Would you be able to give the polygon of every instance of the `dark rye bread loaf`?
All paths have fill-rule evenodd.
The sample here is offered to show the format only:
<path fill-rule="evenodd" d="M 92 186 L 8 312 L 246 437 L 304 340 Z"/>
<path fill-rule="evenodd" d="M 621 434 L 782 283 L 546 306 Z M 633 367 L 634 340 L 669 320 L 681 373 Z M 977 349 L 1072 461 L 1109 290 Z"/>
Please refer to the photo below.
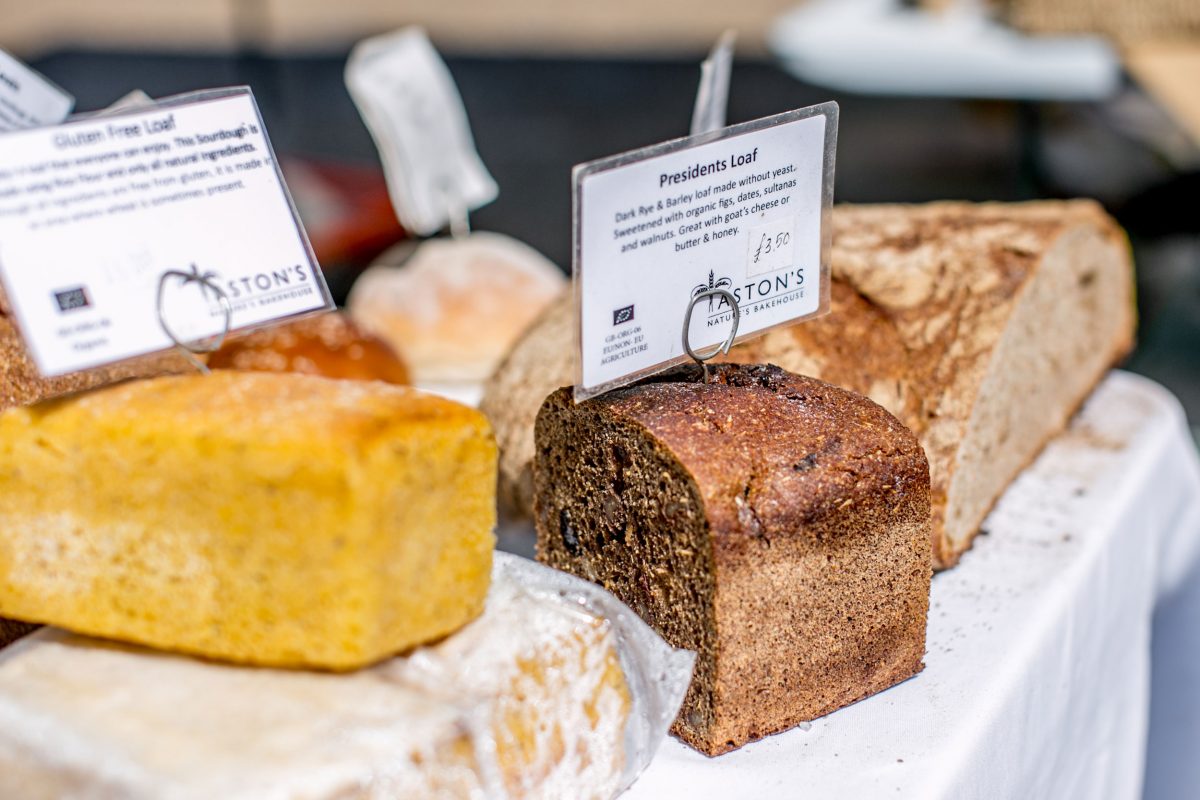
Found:
<path fill-rule="evenodd" d="M 915 437 L 884 409 L 862 396 L 770 366 L 717 365 L 705 385 L 698 367 L 687 367 L 576 405 L 568 388 L 550 395 L 537 415 L 534 478 L 538 557 L 545 563 L 599 583 L 627 603 L 672 644 L 699 653 L 693 680 L 673 732 L 700 751 L 713 756 L 830 712 L 908 678 L 922 668 L 931 571 L 928 463 Z"/>

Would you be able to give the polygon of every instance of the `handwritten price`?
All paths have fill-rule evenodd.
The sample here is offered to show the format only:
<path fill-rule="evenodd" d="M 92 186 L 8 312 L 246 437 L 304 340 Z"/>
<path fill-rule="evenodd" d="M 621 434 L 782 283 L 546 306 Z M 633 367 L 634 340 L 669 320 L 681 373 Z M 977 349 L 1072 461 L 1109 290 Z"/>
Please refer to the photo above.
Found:
<path fill-rule="evenodd" d="M 790 242 L 791 234 L 787 232 L 779 232 L 773 237 L 765 233 L 761 237 L 753 256 L 752 261 L 753 264 L 758 264 L 761 258 L 768 256 L 773 252 L 787 246 Z"/>

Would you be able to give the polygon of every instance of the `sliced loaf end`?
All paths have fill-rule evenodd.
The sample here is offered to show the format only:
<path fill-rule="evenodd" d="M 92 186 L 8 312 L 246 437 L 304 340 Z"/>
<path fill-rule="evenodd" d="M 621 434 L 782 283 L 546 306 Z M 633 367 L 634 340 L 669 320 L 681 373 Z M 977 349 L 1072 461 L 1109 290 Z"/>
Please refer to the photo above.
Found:
<path fill-rule="evenodd" d="M 1136 320 L 1133 265 L 1127 240 L 1112 219 L 1093 203 L 1073 203 L 1070 214 L 1064 214 L 1061 231 L 1041 256 L 1037 268 L 1017 292 L 998 341 L 994 345 L 956 449 L 945 494 L 942 525 L 934 543 L 935 564 L 939 569 L 953 566 L 970 546 L 990 510 L 1006 488 L 1054 436 L 1058 434 L 1108 370 L 1132 350 Z"/>
<path fill-rule="evenodd" d="M 930 577 L 928 464 L 914 436 L 872 401 L 821 382 L 788 374 L 774 367 L 718 365 L 711 385 L 701 384 L 698 369 L 685 369 L 575 406 L 567 388 L 548 397 L 537 420 L 534 480 L 539 559 L 601 584 L 627 603 L 672 644 L 698 651 L 697 671 L 673 731 L 699 751 L 715 755 L 829 712 L 911 676 L 921 669 Z"/>

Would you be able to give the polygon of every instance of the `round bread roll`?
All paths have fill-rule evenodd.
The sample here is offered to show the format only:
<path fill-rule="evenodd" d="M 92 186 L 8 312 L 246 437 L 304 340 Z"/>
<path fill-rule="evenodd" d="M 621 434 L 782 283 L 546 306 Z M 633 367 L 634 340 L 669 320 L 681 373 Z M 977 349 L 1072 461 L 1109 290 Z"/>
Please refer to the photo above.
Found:
<path fill-rule="evenodd" d="M 210 368 L 249 371 L 296 372 L 334 378 L 360 380 L 378 380 L 394 384 L 409 384 L 408 368 L 398 354 L 382 339 L 364 330 L 343 313 L 332 312 L 293 321 L 229 339 L 220 349 L 210 355 L 207 362 Z"/>
<path fill-rule="evenodd" d="M 476 232 L 463 239 L 436 239 L 423 242 L 401 267 L 387 265 L 399 251 L 389 251 L 355 282 L 346 305 L 355 320 L 390 343 L 408 360 L 417 382 L 476 382 L 486 380 L 517 338 L 548 303 L 561 294 L 566 282 L 561 270 L 534 249 L 510 237 L 496 233 Z"/>

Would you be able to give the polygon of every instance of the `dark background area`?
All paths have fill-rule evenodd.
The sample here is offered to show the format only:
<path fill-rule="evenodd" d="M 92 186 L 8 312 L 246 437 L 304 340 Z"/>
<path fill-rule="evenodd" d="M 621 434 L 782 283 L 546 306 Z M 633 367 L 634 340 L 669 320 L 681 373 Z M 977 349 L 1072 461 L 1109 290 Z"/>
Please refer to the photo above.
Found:
<path fill-rule="evenodd" d="M 728 120 L 735 123 L 832 99 L 841 105 L 836 185 L 836 202 L 915 202 L 940 199 L 999 200 L 1086 196 L 1098 198 L 1128 230 L 1139 269 L 1140 346 L 1127 366 L 1163 382 L 1182 399 L 1193 421 L 1200 420 L 1200 186 L 1196 172 L 1174 166 L 1129 121 L 1170 126 L 1150 102 L 1132 86 L 1107 104 L 1053 104 L 855 96 L 803 84 L 766 60 L 738 61 L 733 72 Z M 573 164 L 684 135 L 688 128 L 699 73 L 696 61 L 460 57 L 446 56 L 470 117 L 479 152 L 501 188 L 499 200 L 471 215 L 474 228 L 505 232 L 532 244 L 565 269 L 570 269 L 570 171 Z M 137 87 L 156 97 L 215 86 L 248 84 L 254 89 L 276 150 L 282 156 L 378 168 L 376 149 L 344 87 L 344 54 L 267 59 L 251 53 L 229 56 L 68 51 L 43 56 L 32 65 L 76 95 L 81 112 L 104 107 Z M 325 263 L 334 295 L 344 295 L 361 264 Z"/>

